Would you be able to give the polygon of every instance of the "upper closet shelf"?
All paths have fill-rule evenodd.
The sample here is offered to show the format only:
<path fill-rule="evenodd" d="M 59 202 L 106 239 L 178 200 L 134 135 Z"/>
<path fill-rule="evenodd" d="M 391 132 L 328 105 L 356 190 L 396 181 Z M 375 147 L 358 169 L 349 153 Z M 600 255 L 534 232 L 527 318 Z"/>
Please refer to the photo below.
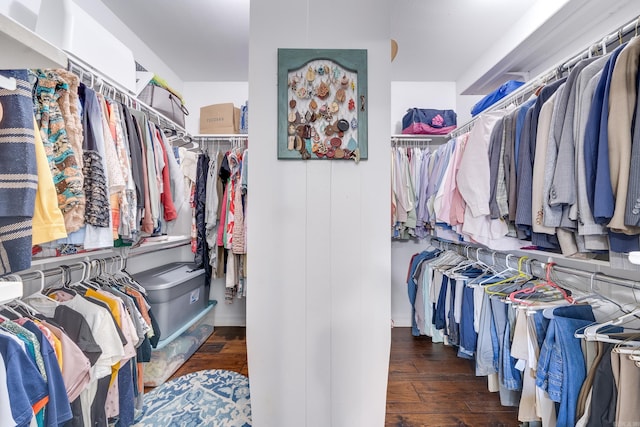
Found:
<path fill-rule="evenodd" d="M 67 55 L 61 50 L 57 48 L 30 30 L 6 15 L 0 13 L 0 48 L 2 52 L 0 56 L 0 69 L 50 68 L 67 68 Z"/>

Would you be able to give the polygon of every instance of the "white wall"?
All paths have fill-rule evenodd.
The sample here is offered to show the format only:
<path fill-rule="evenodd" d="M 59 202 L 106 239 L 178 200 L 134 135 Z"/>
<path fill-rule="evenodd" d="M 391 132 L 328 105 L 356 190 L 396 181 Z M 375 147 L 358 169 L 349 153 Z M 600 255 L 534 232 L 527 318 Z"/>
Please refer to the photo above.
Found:
<path fill-rule="evenodd" d="M 484 97 L 481 95 L 462 95 L 458 94 L 456 97 L 456 109 L 458 122 L 458 126 L 462 126 L 472 118 L 471 114 L 471 110 L 475 104 Z"/>
<path fill-rule="evenodd" d="M 237 108 L 245 103 L 248 99 L 249 86 L 248 82 L 241 81 L 237 82 L 185 82 L 183 93 L 187 107 L 190 113 L 186 118 L 185 125 L 187 131 L 193 134 L 200 134 L 199 130 L 200 108 L 208 105 L 222 103 L 233 103 Z"/>
<path fill-rule="evenodd" d="M 0 3 L 0 13 L 1 13 L 12 18 L 26 27 L 32 30 L 35 30 L 41 0 L 5 0 Z"/>
<path fill-rule="evenodd" d="M 97 20 L 101 25 L 129 48 L 133 53 L 135 59 L 149 70 L 164 78 L 173 88 L 179 91 L 183 91 L 183 82 L 168 64 L 164 62 L 130 29 L 99 0 L 74 0 L 78 5 Z M 0 4 L 0 12 L 11 17 L 30 29 L 35 30 L 40 8 L 42 1 L 50 2 L 55 1 L 62 2 L 62 0 L 3 0 Z"/>
<path fill-rule="evenodd" d="M 251 113 L 251 170 L 248 183 L 252 191 L 252 211 L 260 213 L 248 217 L 248 274 L 251 278 L 247 303 L 247 339 L 254 426 L 292 426 L 382 426 L 384 422 L 390 343 L 389 149 L 390 85 L 389 34 L 389 2 L 361 0 L 346 2 L 335 0 L 323 1 L 275 0 L 251 3 L 249 94 Z M 276 156 L 277 47 L 324 48 L 329 47 L 368 49 L 369 160 L 356 163 L 344 161 L 277 161 Z"/>
<path fill-rule="evenodd" d="M 456 110 L 456 89 L 455 82 L 423 82 L 395 81 L 391 83 L 391 134 L 400 134 L 402 130 L 402 118 L 408 109 L 413 107 L 422 108 L 447 109 L 452 109 Z"/>

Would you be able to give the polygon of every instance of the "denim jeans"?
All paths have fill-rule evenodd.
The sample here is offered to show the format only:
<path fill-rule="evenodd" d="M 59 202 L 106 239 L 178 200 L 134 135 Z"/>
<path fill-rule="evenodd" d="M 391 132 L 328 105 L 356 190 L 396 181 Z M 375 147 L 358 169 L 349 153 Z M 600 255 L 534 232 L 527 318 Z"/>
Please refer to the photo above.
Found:
<path fill-rule="evenodd" d="M 460 324 L 456 323 L 455 316 L 456 294 L 457 280 L 450 277 L 449 296 L 449 311 L 447 315 L 447 334 L 450 344 L 454 346 L 459 346 L 459 325 Z"/>
<path fill-rule="evenodd" d="M 541 311 L 536 311 L 533 316 L 536 335 L 537 340 L 538 344 L 538 348 L 542 348 L 543 343 L 546 335 L 549 324 L 549 319 L 546 318 Z"/>
<path fill-rule="evenodd" d="M 490 298 L 492 317 L 492 344 L 494 353 L 493 356 L 493 364 L 499 375 L 500 387 L 500 398 L 502 406 L 518 406 L 519 400 L 519 393 L 513 390 L 509 390 L 505 383 L 504 363 L 501 362 L 505 356 L 504 352 L 505 350 L 503 346 L 505 335 L 505 331 L 508 327 L 507 312 L 507 305 L 498 298 Z M 510 357 L 510 350 L 508 350 L 507 357 Z"/>
<path fill-rule="evenodd" d="M 522 382 L 523 380 L 521 371 L 515 368 L 516 359 L 511 356 L 512 331 L 513 331 L 515 324 L 515 310 L 513 306 L 508 306 L 507 324 L 505 328 L 502 351 L 502 381 L 507 390 L 518 391 L 522 390 Z"/>
<path fill-rule="evenodd" d="M 439 251 L 423 251 L 413 257 L 410 267 L 408 280 L 407 283 L 408 296 L 412 307 L 412 335 L 416 337 L 420 335 L 415 318 L 415 304 L 417 292 L 417 284 L 415 274 L 418 267 L 422 262 L 433 258 L 438 255 Z"/>
<path fill-rule="evenodd" d="M 472 359 L 476 351 L 477 341 L 477 334 L 474 328 L 474 289 L 465 286 L 463 290 L 463 307 L 460 325 L 460 346 L 458 352 L 458 356 L 463 358 Z"/>
<path fill-rule="evenodd" d="M 446 299 L 447 291 L 449 284 L 449 277 L 444 274 L 442 285 L 440 289 L 440 293 L 436 305 L 436 309 L 434 315 L 435 320 L 434 321 L 435 328 L 439 330 L 444 330 L 446 326 Z"/>
<path fill-rule="evenodd" d="M 476 354 L 476 376 L 487 376 L 498 372 L 493 363 L 494 357 L 494 350 L 492 340 L 492 329 L 493 331 L 492 322 L 491 305 L 489 295 L 485 293 L 483 296 L 482 305 L 480 313 L 480 320 L 479 331 L 477 339 Z"/>
<path fill-rule="evenodd" d="M 571 427 L 575 426 L 576 407 L 579 393 L 586 376 L 586 368 L 579 338 L 575 338 L 574 334 L 577 329 L 584 327 L 595 321 L 591 306 L 585 305 L 583 306 L 573 306 L 559 307 L 553 310 L 554 317 L 550 322 L 541 351 L 536 377 L 536 385 L 546 391 L 552 400 L 559 403 L 557 413 L 557 427 Z"/>
<path fill-rule="evenodd" d="M 422 317 L 424 318 L 424 326 L 425 330 L 421 333 L 431 337 L 433 343 L 440 343 L 444 340 L 442 331 L 436 330 L 433 321 L 435 306 L 431 299 L 431 289 L 434 285 L 435 280 L 431 280 L 434 275 L 431 266 L 427 264 L 428 265 L 423 265 L 422 284 L 422 295 L 418 295 L 417 298 L 422 298 L 423 300 L 424 313 Z"/>

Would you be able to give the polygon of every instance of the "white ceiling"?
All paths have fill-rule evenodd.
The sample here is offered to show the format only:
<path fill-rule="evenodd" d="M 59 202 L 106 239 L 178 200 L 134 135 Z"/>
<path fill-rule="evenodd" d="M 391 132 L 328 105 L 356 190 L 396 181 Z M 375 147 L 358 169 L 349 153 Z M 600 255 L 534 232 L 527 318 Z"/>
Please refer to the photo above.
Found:
<path fill-rule="evenodd" d="M 619 25 L 640 14 L 640 1 L 636 0 L 387 0 L 394 2 L 390 19 L 390 34 L 399 44 L 398 54 L 392 65 L 392 81 L 457 81 L 464 94 L 486 94 L 519 72 L 539 72 L 540 67 L 547 66 L 544 61 L 560 61 L 568 55 L 584 47 L 584 41 L 600 36 L 614 24 Z M 249 15 L 250 0 L 135 0 L 100 0 L 172 69 L 182 81 L 248 81 Z M 520 38 L 508 46 L 513 35 Z M 492 61 L 490 67 L 483 65 L 488 59 Z M 530 33 L 522 36 L 525 26 Z M 278 17 L 274 17 L 274 25 L 278 25 Z"/>
<path fill-rule="evenodd" d="M 102 0 L 102 2 L 151 48 L 184 81 L 248 81 L 249 26 L 249 0 L 155 0 L 151 2 L 147 0 Z"/>
<path fill-rule="evenodd" d="M 103 0 L 104 4 L 110 9 L 185 81 L 247 81 L 248 76 L 249 0 L 155 0 L 151 8 L 148 0 Z M 395 0 L 391 19 L 391 36 L 399 43 L 399 51 L 392 67 L 392 79 L 399 81 L 453 81 L 482 54 L 484 48 L 497 39 L 519 15 L 526 11 L 535 0 L 451 0 L 447 1 L 425 0 Z"/>
<path fill-rule="evenodd" d="M 424 0 L 396 0 L 392 9 L 391 22 L 391 37 L 397 40 L 399 45 L 398 54 L 392 65 L 392 81 L 455 81 L 482 55 L 484 51 L 503 35 L 512 24 L 533 4 L 536 0 L 452 0 L 446 1 Z"/>

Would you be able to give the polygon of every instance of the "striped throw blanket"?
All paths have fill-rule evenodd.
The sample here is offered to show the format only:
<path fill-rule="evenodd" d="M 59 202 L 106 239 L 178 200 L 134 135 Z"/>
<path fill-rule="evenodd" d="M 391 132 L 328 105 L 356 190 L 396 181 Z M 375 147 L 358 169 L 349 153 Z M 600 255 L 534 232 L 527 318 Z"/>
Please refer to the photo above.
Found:
<path fill-rule="evenodd" d="M 16 90 L 0 89 L 0 202 L 0 263 L 0 275 L 31 268 L 32 223 L 38 178 L 35 152 L 34 125 L 33 118 L 34 110 L 32 98 L 32 88 L 28 81 L 28 70 L 3 70 L 0 74 L 8 78 L 15 78 L 17 82 Z"/>

